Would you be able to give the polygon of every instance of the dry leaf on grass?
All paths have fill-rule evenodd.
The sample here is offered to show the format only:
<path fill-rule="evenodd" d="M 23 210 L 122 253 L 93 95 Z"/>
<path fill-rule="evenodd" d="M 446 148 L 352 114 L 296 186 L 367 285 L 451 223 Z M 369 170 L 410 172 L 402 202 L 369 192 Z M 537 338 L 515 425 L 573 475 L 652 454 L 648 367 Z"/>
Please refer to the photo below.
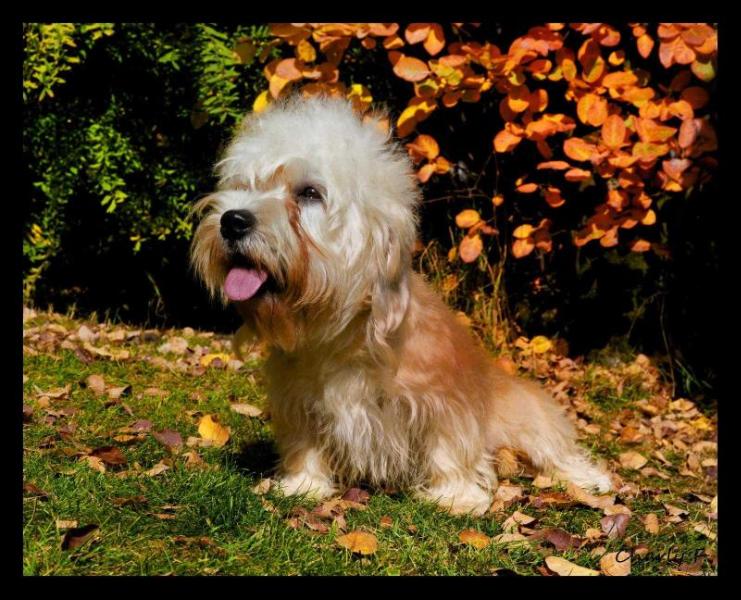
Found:
<path fill-rule="evenodd" d="M 639 470 L 648 463 L 646 458 L 640 454 L 634 451 L 630 451 L 619 454 L 619 460 L 620 464 L 623 468 L 628 469 Z"/>
<path fill-rule="evenodd" d="M 100 396 L 104 394 L 106 390 L 106 386 L 104 378 L 100 375 L 94 374 L 86 378 L 85 382 L 85 386 L 92 391 L 96 396 Z"/>
<path fill-rule="evenodd" d="M 230 432 L 228 428 L 220 424 L 215 416 L 216 415 L 204 415 L 199 422 L 198 431 L 199 435 L 204 439 L 212 442 L 215 447 L 223 447 L 228 441 L 230 437 Z"/>
<path fill-rule="evenodd" d="M 592 508 L 604 509 L 615 504 L 615 495 L 607 495 L 597 496 L 592 494 L 570 482 L 567 484 L 567 493 L 576 501 Z"/>
<path fill-rule="evenodd" d="M 537 519 L 519 511 L 515 511 L 512 515 L 503 522 L 502 527 L 505 533 L 512 533 L 517 532 L 519 526 L 523 525 L 526 526 L 534 522 Z"/>
<path fill-rule="evenodd" d="M 267 493 L 270 489 L 272 485 L 272 479 L 268 478 L 261 479 L 252 489 L 252 492 L 257 495 L 263 495 Z"/>
<path fill-rule="evenodd" d="M 235 412 L 239 414 L 244 415 L 250 417 L 260 417 L 263 413 L 262 409 L 248 403 L 230 403 L 230 409 Z"/>
<path fill-rule="evenodd" d="M 554 556 L 550 556 L 545 558 L 545 564 L 550 571 L 561 576 L 597 576 L 600 574 L 598 571 L 579 566 L 560 557 Z"/>
<path fill-rule="evenodd" d="M 353 531 L 341 536 L 336 539 L 337 544 L 345 548 L 353 553 L 364 555 L 369 555 L 374 554 L 377 550 L 378 544 L 376 536 L 370 533 L 362 531 Z"/>
<path fill-rule="evenodd" d="M 643 518 L 644 527 L 647 532 L 652 535 L 657 535 L 659 532 L 659 521 L 657 515 L 654 513 L 649 513 Z"/>
<path fill-rule="evenodd" d="M 79 547 L 90 541 L 97 539 L 100 530 L 98 525 L 91 524 L 82 527 L 69 529 L 62 538 L 61 546 L 62 550 L 71 550 Z"/>
<path fill-rule="evenodd" d="M 159 432 L 152 432 L 152 436 L 160 443 L 166 447 L 171 451 L 178 451 L 183 445 L 183 440 L 181 434 L 175 430 L 166 429 Z"/>
<path fill-rule="evenodd" d="M 491 538 L 482 532 L 470 529 L 467 529 L 460 532 L 458 537 L 461 543 L 480 549 L 487 547 L 491 543 Z"/>
<path fill-rule="evenodd" d="M 608 538 L 613 538 L 624 537 L 628 523 L 630 520 L 630 516 L 625 514 L 617 514 L 606 516 L 600 520 L 600 523 L 603 531 L 607 534 Z"/>
<path fill-rule="evenodd" d="M 603 574 L 609 576 L 626 576 L 630 574 L 631 568 L 631 555 L 629 552 L 622 551 L 618 552 L 613 552 L 605 554 L 600 560 L 600 568 Z"/>

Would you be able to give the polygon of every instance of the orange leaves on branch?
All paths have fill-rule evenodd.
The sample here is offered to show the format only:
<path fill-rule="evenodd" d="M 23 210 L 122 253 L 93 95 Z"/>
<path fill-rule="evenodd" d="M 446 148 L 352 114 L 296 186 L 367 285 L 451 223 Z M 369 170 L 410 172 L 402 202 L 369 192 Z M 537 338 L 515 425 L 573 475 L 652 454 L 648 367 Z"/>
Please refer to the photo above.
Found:
<path fill-rule="evenodd" d="M 469 235 L 465 236 L 459 245 L 459 254 L 462 261 L 468 263 L 474 262 L 482 252 L 483 248 L 483 241 L 481 237 L 477 232 L 473 236 Z"/>
<path fill-rule="evenodd" d="M 563 147 L 564 153 L 571 159 L 582 162 L 589 161 L 597 154 L 597 147 L 593 144 L 588 143 L 580 138 L 573 137 L 565 140 Z"/>
<path fill-rule="evenodd" d="M 717 30 L 711 23 L 629 23 L 626 29 L 606 23 L 548 23 L 531 27 L 504 50 L 480 36 L 472 25 L 427 23 L 289 23 L 271 25 L 272 38 L 256 58 L 265 64 L 266 89 L 254 99 L 253 110 L 264 110 L 270 102 L 296 89 L 307 95 L 325 93 L 349 98 L 358 112 L 366 111 L 374 100 L 367 87 L 343 82 L 343 61 L 350 63 L 349 49 L 388 54 L 388 73 L 407 83 L 411 97 L 396 121 L 396 135 L 401 138 L 419 134 L 405 145 L 417 167 L 417 178 L 423 183 L 452 169 L 435 138 L 416 129 L 435 112 L 454 107 L 465 114 L 465 103 L 490 102 L 493 151 L 504 166 L 524 139 L 536 147 L 519 149 L 517 157 L 534 159 L 527 183 L 521 176 L 513 186 L 518 193 L 506 207 L 522 201 L 535 210 L 554 211 L 589 187 L 604 200 L 571 237 L 577 247 L 598 239 L 603 247 L 616 246 L 623 231 L 628 247 L 640 253 L 651 249 L 651 243 L 626 231 L 654 224 L 660 216 L 650 207 L 658 192 L 681 192 L 708 178 L 716 165 L 717 135 L 706 112 L 712 104 L 707 83 L 716 78 Z M 474 262 L 484 250 L 483 236 L 495 232 L 474 209 L 458 210 L 455 223 L 467 232 L 456 251 L 464 262 Z M 551 251 L 549 223 L 513 239 L 513 255 L 523 258 L 537 249 Z M 520 194 L 540 193 L 547 207 Z M 666 67 L 669 86 L 659 85 L 664 75 L 654 73 Z M 502 195 L 492 196 L 493 209 L 503 205 Z M 288 45 L 288 52 L 275 59 L 275 49 Z M 240 49 L 255 56 L 254 47 Z M 554 106 L 563 113 L 544 112 Z M 352 64 L 358 62 L 358 53 L 352 53 Z"/>
<path fill-rule="evenodd" d="M 608 117 L 608 108 L 607 101 L 603 98 L 593 93 L 589 93 L 582 96 L 577 105 L 577 114 L 582 123 L 588 124 L 596 127 L 602 125 Z"/>
<path fill-rule="evenodd" d="M 426 63 L 419 59 L 405 55 L 398 51 L 390 51 L 388 55 L 393 67 L 393 72 L 400 78 L 406 81 L 413 82 L 417 82 L 426 78 L 431 73 Z"/>
<path fill-rule="evenodd" d="M 623 118 L 618 115 L 612 115 L 607 118 L 602 126 L 601 133 L 601 137 L 604 144 L 611 150 L 618 150 L 624 143 L 627 130 Z"/>

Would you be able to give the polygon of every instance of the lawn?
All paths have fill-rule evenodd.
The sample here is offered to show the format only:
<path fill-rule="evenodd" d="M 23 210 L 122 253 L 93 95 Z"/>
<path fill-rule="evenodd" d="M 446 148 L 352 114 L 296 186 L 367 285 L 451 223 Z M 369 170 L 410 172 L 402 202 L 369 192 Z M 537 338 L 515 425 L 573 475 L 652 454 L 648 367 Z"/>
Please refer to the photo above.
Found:
<path fill-rule="evenodd" d="M 24 309 L 24 466 L 23 568 L 26 575 L 258 575 L 267 574 L 472 575 L 563 575 L 585 567 L 595 574 L 695 575 L 716 573 L 717 466 L 716 421 L 713 407 L 670 396 L 666 383 L 646 356 L 632 356 L 576 361 L 548 353 L 535 353 L 523 343 L 505 361 L 524 376 L 539 377 L 569 409 L 585 445 L 615 473 L 617 492 L 602 498 L 586 495 L 527 470 L 526 465 L 506 464 L 494 505 L 486 517 L 452 516 L 396 490 L 350 489 L 343 498 L 321 503 L 279 496 L 269 485 L 275 457 L 260 371 L 261 355 L 256 349 L 242 362 L 232 356 L 228 337 L 193 330 L 148 330 Z"/>

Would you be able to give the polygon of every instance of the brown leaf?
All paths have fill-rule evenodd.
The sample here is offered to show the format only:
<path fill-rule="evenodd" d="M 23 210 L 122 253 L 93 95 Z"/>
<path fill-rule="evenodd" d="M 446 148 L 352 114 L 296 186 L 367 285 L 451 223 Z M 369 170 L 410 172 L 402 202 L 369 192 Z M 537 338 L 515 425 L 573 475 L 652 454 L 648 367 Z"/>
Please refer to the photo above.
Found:
<path fill-rule="evenodd" d="M 562 492 L 546 492 L 534 497 L 530 496 L 530 504 L 535 508 L 539 509 L 554 506 L 568 506 L 574 504 L 574 499 L 570 496 Z"/>
<path fill-rule="evenodd" d="M 145 475 L 150 476 L 156 476 L 162 473 L 171 467 L 165 463 L 161 461 L 145 472 Z"/>
<path fill-rule="evenodd" d="M 35 497 L 42 501 L 45 501 L 49 499 L 49 494 L 39 488 L 33 483 L 28 482 L 23 484 L 23 493 L 31 497 Z"/>
<path fill-rule="evenodd" d="M 626 469 L 632 469 L 637 470 L 646 465 L 647 459 L 640 454 L 634 451 L 630 451 L 619 454 L 619 461 L 622 467 Z"/>
<path fill-rule="evenodd" d="M 62 539 L 61 546 L 62 550 L 71 550 L 77 548 L 98 537 L 100 529 L 98 525 L 90 524 L 82 527 L 69 529 L 64 535 Z"/>
<path fill-rule="evenodd" d="M 652 535 L 657 535 L 659 532 L 659 523 L 657 515 L 654 513 L 650 513 L 644 516 L 643 522 L 645 530 Z"/>
<path fill-rule="evenodd" d="M 368 504 L 370 498 L 370 494 L 366 491 L 359 488 L 351 488 L 342 495 L 342 500 L 344 500 L 364 505 Z"/>
<path fill-rule="evenodd" d="M 603 574 L 609 576 L 626 576 L 630 574 L 631 568 L 631 553 L 624 551 L 614 552 L 604 554 L 600 560 L 600 568 Z"/>
<path fill-rule="evenodd" d="M 93 374 L 86 378 L 85 382 L 85 386 L 91 390 L 96 396 L 100 396 L 104 394 L 106 389 L 105 379 L 100 374 Z"/>
<path fill-rule="evenodd" d="M 183 440 L 181 434 L 175 430 L 166 429 L 160 432 L 153 432 L 152 435 L 157 441 L 172 451 L 176 451 L 183 447 Z"/>
<path fill-rule="evenodd" d="M 100 459 L 107 465 L 112 466 L 127 465 L 127 460 L 119 448 L 114 446 L 105 446 L 93 450 L 91 455 Z"/>
<path fill-rule="evenodd" d="M 391 528 L 393 525 L 393 520 L 390 516 L 386 515 L 385 515 L 381 517 L 379 521 L 379 525 L 383 528 Z"/>
<path fill-rule="evenodd" d="M 607 534 L 609 538 L 619 538 L 624 536 L 626 531 L 627 526 L 631 516 L 624 514 L 617 514 L 615 515 L 610 515 L 603 517 L 600 521 L 601 526 L 603 531 Z"/>
<path fill-rule="evenodd" d="M 583 540 L 576 536 L 571 535 L 566 531 L 560 528 L 547 528 L 533 535 L 528 539 L 542 539 L 555 547 L 557 551 L 561 552 L 568 549 L 581 547 Z"/>
<path fill-rule="evenodd" d="M 377 550 L 378 544 L 376 536 L 371 533 L 356 530 L 339 537 L 335 540 L 338 544 L 356 554 L 369 555 L 374 554 Z"/>
<path fill-rule="evenodd" d="M 114 506 L 124 507 L 122 506 L 142 506 L 148 504 L 148 501 L 146 497 L 141 495 L 130 497 L 114 497 L 111 501 Z"/>

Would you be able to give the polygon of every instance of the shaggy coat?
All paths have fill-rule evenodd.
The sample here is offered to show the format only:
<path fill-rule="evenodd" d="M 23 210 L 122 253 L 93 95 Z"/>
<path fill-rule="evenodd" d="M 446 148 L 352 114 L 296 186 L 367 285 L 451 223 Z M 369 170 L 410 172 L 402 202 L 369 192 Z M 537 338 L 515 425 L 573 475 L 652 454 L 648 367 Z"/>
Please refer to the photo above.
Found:
<path fill-rule="evenodd" d="M 192 263 L 214 297 L 234 303 L 245 323 L 236 336 L 237 345 L 253 334 L 270 347 L 266 368 L 269 401 L 280 455 L 279 481 L 284 493 L 325 497 L 357 481 L 404 487 L 455 512 L 483 513 L 489 506 L 497 481 L 493 454 L 504 447 L 524 452 L 535 466 L 587 488 L 610 489 L 610 479 L 575 443 L 573 429 L 555 401 L 537 386 L 504 374 L 411 265 L 420 194 L 407 154 L 390 139 L 375 116 L 359 117 L 344 100 L 293 98 L 246 119 L 217 166 L 220 179 L 217 191 L 200 201 L 195 210 L 202 215 L 192 246 Z M 229 211 L 249 211 L 251 227 L 242 237 L 225 236 L 225 214 Z"/>

